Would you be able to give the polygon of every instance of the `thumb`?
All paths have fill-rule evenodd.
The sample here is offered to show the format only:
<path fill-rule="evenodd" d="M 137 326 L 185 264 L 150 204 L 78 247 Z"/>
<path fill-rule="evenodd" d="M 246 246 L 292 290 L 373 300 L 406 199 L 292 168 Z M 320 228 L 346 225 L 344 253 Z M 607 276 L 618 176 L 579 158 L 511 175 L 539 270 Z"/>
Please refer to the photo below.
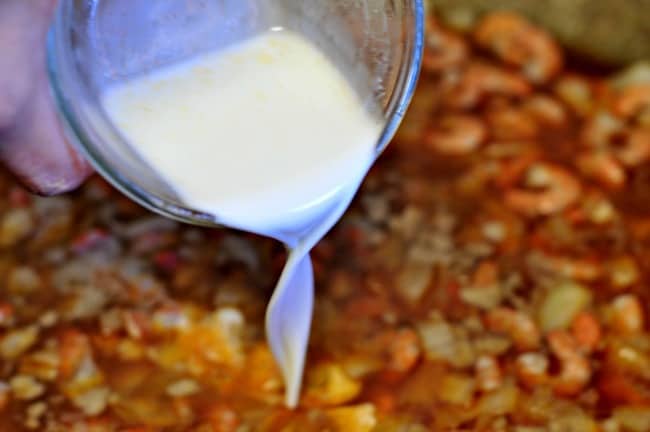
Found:
<path fill-rule="evenodd" d="M 53 0 L 1 0 L 0 5 L 0 50 L 3 54 L 0 58 L 0 159 L 29 189 L 41 194 L 50 195 L 68 191 L 78 186 L 91 172 L 90 167 L 65 138 L 50 94 L 45 62 L 45 41 L 55 3 Z"/>

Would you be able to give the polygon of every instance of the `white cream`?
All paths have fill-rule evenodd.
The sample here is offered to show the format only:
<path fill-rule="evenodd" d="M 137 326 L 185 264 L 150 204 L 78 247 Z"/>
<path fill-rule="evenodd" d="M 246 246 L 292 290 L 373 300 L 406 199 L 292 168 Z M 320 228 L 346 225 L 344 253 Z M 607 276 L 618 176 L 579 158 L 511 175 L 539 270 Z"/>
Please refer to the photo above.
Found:
<path fill-rule="evenodd" d="M 308 254 L 310 249 L 335 223 L 348 205 L 374 156 L 374 147 L 381 131 L 381 122 L 370 114 L 343 75 L 314 45 L 292 32 L 267 32 L 221 52 L 214 53 L 132 80 L 110 89 L 104 94 L 103 104 L 112 120 L 139 153 L 175 190 L 188 206 L 215 215 L 222 224 L 277 238 L 287 244 L 292 252 L 267 313 L 267 333 L 270 345 L 284 373 L 288 406 L 295 406 L 297 402 L 309 330 L 313 297 L 313 279 Z"/>

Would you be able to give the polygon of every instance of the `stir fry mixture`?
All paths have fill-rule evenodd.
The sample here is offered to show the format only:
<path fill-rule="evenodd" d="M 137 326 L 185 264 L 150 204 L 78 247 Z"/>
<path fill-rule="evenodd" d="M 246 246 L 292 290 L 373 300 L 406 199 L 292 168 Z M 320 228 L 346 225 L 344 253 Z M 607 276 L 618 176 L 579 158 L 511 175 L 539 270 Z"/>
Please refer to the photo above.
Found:
<path fill-rule="evenodd" d="M 231 231 L 199 229 L 152 216 L 95 178 L 75 195 L 51 198 L 31 197 L 3 174 L 0 189 L 0 431 L 131 432 L 178 431 L 205 432 L 279 431 L 283 432 L 560 431 L 650 431 L 650 331 L 647 320 L 650 249 L 650 78 L 638 69 L 612 77 L 577 72 L 566 66 L 563 52 L 547 34 L 514 14 L 498 13 L 487 16 L 465 33 L 453 33 L 430 20 L 422 79 L 412 109 L 397 139 L 367 178 L 360 195 L 341 223 L 313 252 L 318 292 L 304 391 L 298 411 L 284 409 L 282 381 L 263 336 L 264 309 L 285 257 L 280 244 Z"/>

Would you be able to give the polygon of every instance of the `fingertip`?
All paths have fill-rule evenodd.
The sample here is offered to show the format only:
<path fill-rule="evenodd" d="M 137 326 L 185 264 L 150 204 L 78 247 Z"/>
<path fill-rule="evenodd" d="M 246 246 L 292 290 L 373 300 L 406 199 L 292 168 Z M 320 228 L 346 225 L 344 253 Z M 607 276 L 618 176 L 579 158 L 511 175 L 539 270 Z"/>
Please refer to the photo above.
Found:
<path fill-rule="evenodd" d="M 19 151 L 13 151 L 9 153 L 3 152 L 2 158 L 6 166 L 23 185 L 32 193 L 44 196 L 53 196 L 76 190 L 92 173 L 92 168 L 77 155 L 72 159 L 61 159 L 53 160 L 49 157 L 38 153 L 27 155 Z"/>
<path fill-rule="evenodd" d="M 56 170 L 50 170 L 44 175 L 31 175 L 25 178 L 23 182 L 29 190 L 36 194 L 43 196 L 55 196 L 73 191 L 80 187 L 93 173 L 93 169 L 84 160 L 82 164 L 74 163 L 69 168 L 61 167 Z"/>
<path fill-rule="evenodd" d="M 45 81 L 40 84 L 36 93 L 28 105 L 23 116 L 3 138 L 3 142 L 0 148 L 0 157 L 4 163 L 27 188 L 36 194 L 48 196 L 64 193 L 75 189 L 93 172 L 90 165 L 70 143 L 65 136 Z"/>

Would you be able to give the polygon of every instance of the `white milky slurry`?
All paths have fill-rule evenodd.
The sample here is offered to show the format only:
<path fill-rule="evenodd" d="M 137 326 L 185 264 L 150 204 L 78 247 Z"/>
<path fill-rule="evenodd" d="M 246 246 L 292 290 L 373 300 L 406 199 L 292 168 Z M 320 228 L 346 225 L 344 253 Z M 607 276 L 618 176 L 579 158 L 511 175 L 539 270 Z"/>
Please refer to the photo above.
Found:
<path fill-rule="evenodd" d="M 318 48 L 296 34 L 283 31 L 265 33 L 223 51 L 209 54 L 129 81 L 109 89 L 103 96 L 103 104 L 110 118 L 140 155 L 169 183 L 188 206 L 215 215 L 222 224 L 275 238 L 286 243 L 291 253 L 267 310 L 267 338 L 285 378 L 287 406 L 294 407 L 298 402 L 313 308 L 313 275 L 309 251 L 339 219 L 354 195 L 374 156 L 374 148 L 381 131 L 381 122 L 370 114 L 346 79 Z"/>
<path fill-rule="evenodd" d="M 309 331 L 312 318 L 314 293 L 313 272 L 311 261 L 308 254 L 313 247 L 341 217 L 349 205 L 355 194 L 363 177 L 361 176 L 356 182 L 352 182 L 341 195 L 335 207 L 326 213 L 324 218 L 318 224 L 295 248 L 291 249 L 284 269 L 268 307 L 266 317 L 267 337 L 273 353 L 281 368 L 285 382 L 287 407 L 295 407 L 299 401 L 301 383 L 309 337 Z"/>

